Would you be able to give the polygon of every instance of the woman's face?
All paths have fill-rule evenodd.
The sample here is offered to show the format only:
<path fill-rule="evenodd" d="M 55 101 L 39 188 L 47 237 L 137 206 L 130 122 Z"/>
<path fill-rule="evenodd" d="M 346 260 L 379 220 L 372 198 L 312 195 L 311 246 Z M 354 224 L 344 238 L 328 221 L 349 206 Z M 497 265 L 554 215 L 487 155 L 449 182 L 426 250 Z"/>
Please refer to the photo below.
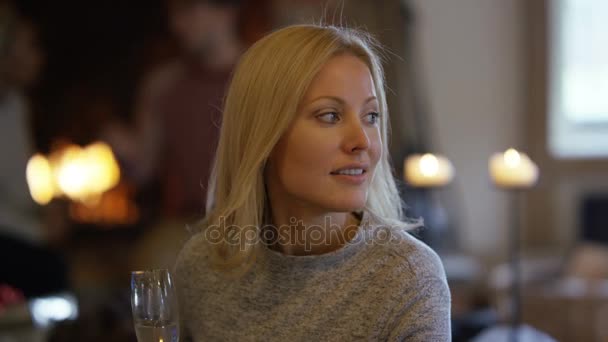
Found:
<path fill-rule="evenodd" d="M 314 78 L 298 108 L 297 114 L 292 124 L 276 145 L 269 158 L 266 170 L 266 183 L 273 208 L 277 205 L 315 212 L 343 212 L 361 209 L 365 205 L 369 186 L 377 164 L 381 156 L 382 145 L 380 127 L 379 103 L 377 99 L 373 80 L 367 65 L 358 58 L 348 54 L 332 57 Z"/>

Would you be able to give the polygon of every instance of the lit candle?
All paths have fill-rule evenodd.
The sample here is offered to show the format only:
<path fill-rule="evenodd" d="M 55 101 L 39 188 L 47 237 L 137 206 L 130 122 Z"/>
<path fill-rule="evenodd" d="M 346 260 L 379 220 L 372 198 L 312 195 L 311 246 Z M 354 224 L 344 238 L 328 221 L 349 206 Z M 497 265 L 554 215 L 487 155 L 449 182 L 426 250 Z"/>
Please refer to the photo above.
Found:
<path fill-rule="evenodd" d="M 419 155 L 418 153 L 407 158 L 404 164 L 404 179 L 410 184 L 416 187 L 434 187 L 443 186 L 449 183 L 453 177 L 453 167 L 451 163 L 447 158 L 430 154 Z"/>
<path fill-rule="evenodd" d="M 58 151 L 53 152 L 48 158 L 39 154 L 34 155 L 27 164 L 26 175 L 31 195 L 37 203 L 46 204 L 54 197 L 64 195 L 73 200 L 88 202 L 97 199 L 100 195 L 116 186 L 120 179 L 120 171 L 119 166 L 109 146 L 101 142 L 97 142 L 84 148 L 76 145 L 69 145 Z"/>
<path fill-rule="evenodd" d="M 492 156 L 489 162 L 489 172 L 494 183 L 498 186 L 504 188 L 528 188 L 534 186 L 538 179 L 538 168 L 533 161 L 531 161 L 527 155 L 511 148 L 503 153 L 497 153 Z"/>
<path fill-rule="evenodd" d="M 35 202 L 42 205 L 48 204 L 52 200 L 54 193 L 52 169 L 47 158 L 40 154 L 36 154 L 30 158 L 27 164 L 26 171 L 26 178 L 30 193 Z"/>

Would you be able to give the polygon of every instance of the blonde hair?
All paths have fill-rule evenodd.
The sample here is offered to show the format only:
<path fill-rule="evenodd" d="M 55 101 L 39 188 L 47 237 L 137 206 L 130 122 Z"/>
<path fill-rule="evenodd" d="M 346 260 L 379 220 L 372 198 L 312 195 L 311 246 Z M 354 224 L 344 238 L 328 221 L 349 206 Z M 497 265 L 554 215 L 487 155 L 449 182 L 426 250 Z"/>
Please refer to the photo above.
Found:
<path fill-rule="evenodd" d="M 235 234 L 244 237 L 248 230 L 255 231 L 267 223 L 268 203 L 264 179 L 264 167 L 271 152 L 294 118 L 299 104 L 313 78 L 329 59 L 340 54 L 350 54 L 359 58 L 368 66 L 372 76 L 383 119 L 381 121 L 382 156 L 371 182 L 365 209 L 378 216 L 393 220 L 402 220 L 402 206 L 389 161 L 388 142 L 389 126 L 382 65 L 378 53 L 379 44 L 368 34 L 357 30 L 330 26 L 308 25 L 297 25 L 281 29 L 263 38 L 251 47 L 241 58 L 236 68 L 226 97 L 219 142 L 207 193 L 207 215 L 202 222 L 203 229 L 211 226 L 218 227 L 221 237 L 213 246 L 212 260 L 222 269 L 231 269 L 253 260 L 256 244 L 231 244 L 226 242 Z"/>

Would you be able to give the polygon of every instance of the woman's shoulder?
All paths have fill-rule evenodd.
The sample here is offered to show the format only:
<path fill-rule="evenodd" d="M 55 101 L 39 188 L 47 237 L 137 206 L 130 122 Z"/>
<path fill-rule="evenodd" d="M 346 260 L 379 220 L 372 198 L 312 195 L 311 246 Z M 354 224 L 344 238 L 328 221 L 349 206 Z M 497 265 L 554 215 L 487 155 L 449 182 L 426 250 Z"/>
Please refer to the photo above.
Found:
<path fill-rule="evenodd" d="M 432 278 L 445 279 L 445 273 L 443 265 L 440 258 L 436 252 L 427 245 L 415 237 L 412 232 L 423 227 L 418 223 L 411 223 L 370 215 L 369 226 L 374 244 L 378 248 L 382 249 L 382 253 L 391 256 L 395 265 L 401 268 L 403 272 L 409 273 L 417 279 L 428 278 Z"/>
<path fill-rule="evenodd" d="M 188 274 L 192 272 L 200 271 L 200 269 L 208 266 L 210 247 L 208 242 L 203 232 L 199 232 L 192 235 L 183 246 L 178 254 L 174 268 L 174 272 L 177 274 Z"/>

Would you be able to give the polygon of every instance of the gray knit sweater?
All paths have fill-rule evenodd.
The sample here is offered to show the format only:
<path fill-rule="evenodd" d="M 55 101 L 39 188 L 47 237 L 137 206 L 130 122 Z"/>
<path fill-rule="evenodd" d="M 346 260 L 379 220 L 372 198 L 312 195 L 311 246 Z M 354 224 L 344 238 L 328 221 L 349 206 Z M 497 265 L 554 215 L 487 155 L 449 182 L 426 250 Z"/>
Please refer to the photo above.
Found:
<path fill-rule="evenodd" d="M 401 227 L 389 224 L 365 211 L 356 237 L 337 251 L 315 256 L 288 256 L 272 250 L 261 243 L 255 263 L 248 272 L 238 278 L 230 278 L 208 266 L 208 245 L 202 233 L 193 236 L 180 252 L 175 268 L 175 279 L 178 287 L 181 322 L 183 335 L 182 341 L 324 341 L 378 340 L 401 341 L 450 341 L 450 295 L 442 265 L 437 255 L 428 247 L 411 236 Z"/>

